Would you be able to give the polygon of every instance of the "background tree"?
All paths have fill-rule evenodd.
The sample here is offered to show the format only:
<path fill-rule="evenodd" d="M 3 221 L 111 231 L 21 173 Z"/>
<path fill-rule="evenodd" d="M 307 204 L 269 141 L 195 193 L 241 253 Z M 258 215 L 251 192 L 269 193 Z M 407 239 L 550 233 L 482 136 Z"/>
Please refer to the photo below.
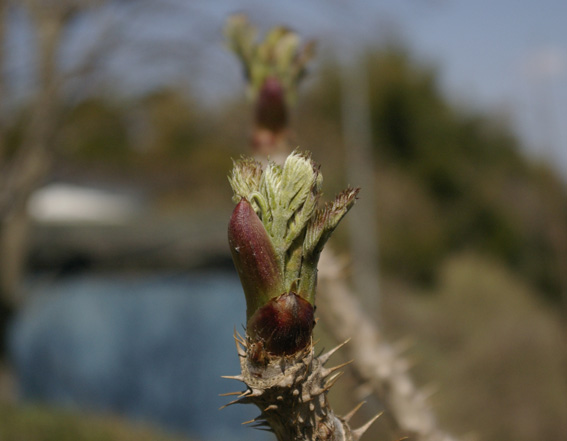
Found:
<path fill-rule="evenodd" d="M 64 109 L 62 92 L 67 78 L 60 66 L 60 51 L 65 33 L 76 18 L 96 6 L 100 6 L 104 2 L 93 0 L 57 0 L 52 1 L 24 0 L 17 2 L 2 1 L 0 5 L 0 38 L 6 38 L 6 23 L 12 7 L 25 11 L 33 28 L 35 83 L 19 145 L 7 152 L 6 103 L 6 80 L 4 71 L 0 72 L 0 93 L 4 101 L 0 123 L 0 338 L 3 347 L 6 323 L 12 312 L 21 301 L 20 284 L 24 270 L 30 222 L 27 206 L 30 196 L 44 180 L 52 165 L 57 145 L 57 135 Z M 0 52 L 0 67 L 5 57 L 5 52 Z M 0 45 L 5 51 L 5 41 L 0 41 Z"/>

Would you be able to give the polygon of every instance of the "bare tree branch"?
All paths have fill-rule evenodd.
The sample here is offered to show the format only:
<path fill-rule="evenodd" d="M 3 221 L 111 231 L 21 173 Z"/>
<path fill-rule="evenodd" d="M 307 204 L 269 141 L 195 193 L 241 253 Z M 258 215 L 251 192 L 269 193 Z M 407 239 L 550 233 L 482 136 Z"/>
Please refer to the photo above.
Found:
<path fill-rule="evenodd" d="M 22 141 L 9 160 L 5 159 L 1 164 L 0 177 L 0 295 L 2 303 L 12 308 L 20 302 L 18 288 L 24 266 L 29 225 L 29 217 L 26 206 L 31 193 L 40 185 L 50 168 L 56 144 L 55 140 L 62 112 L 61 92 L 63 81 L 58 62 L 58 58 L 63 34 L 73 18 L 87 7 L 100 3 L 96 1 L 54 0 L 47 1 L 37 0 L 22 0 L 14 4 L 24 8 L 29 15 L 35 32 L 36 54 L 35 64 L 37 87 L 30 108 L 29 118 L 25 127 Z M 5 133 L 0 133 L 0 138 L 5 137 Z"/>

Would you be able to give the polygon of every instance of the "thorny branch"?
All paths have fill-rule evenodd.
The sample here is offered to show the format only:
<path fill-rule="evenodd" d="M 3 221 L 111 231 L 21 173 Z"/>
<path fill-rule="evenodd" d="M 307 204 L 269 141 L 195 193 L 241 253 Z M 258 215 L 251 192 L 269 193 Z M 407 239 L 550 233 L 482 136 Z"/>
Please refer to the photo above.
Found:
<path fill-rule="evenodd" d="M 223 378 L 235 379 L 244 382 L 247 386 L 246 391 L 230 393 L 223 395 L 238 395 L 238 398 L 228 404 L 247 403 L 255 404 L 261 411 L 259 416 L 245 423 L 259 429 L 273 432 L 279 441 L 301 440 L 306 441 L 358 441 L 379 416 L 377 415 L 360 428 L 352 429 L 348 423 L 360 406 L 356 406 L 352 411 L 342 417 L 335 414 L 331 408 L 327 399 L 327 393 L 343 373 L 339 370 L 348 363 L 329 368 L 324 366 L 330 358 L 344 343 L 316 358 L 311 344 L 304 350 L 291 357 L 271 357 L 262 364 L 256 363 L 253 359 L 254 345 L 235 333 L 236 344 L 241 366 L 241 375 Z"/>
<path fill-rule="evenodd" d="M 455 437 L 446 433 L 439 428 L 433 411 L 427 401 L 426 394 L 417 389 L 408 372 L 408 364 L 385 339 L 365 312 L 349 288 L 340 264 L 335 256 L 328 250 L 321 257 L 319 277 L 319 291 L 320 299 L 318 313 L 322 320 L 334 325 L 327 327 L 337 341 L 352 337 L 351 342 L 345 348 L 348 357 L 353 359 L 352 367 L 362 382 L 370 387 L 372 391 L 381 401 L 386 409 L 385 413 L 399 434 L 416 441 L 458 441 Z"/>
<path fill-rule="evenodd" d="M 358 189 L 349 189 L 339 194 L 333 203 L 318 209 L 317 204 L 321 194 L 322 174 L 308 153 L 292 152 L 282 166 L 270 162 L 264 169 L 259 162 L 248 159 L 236 160 L 229 180 L 234 192 L 234 200 L 237 204 L 229 221 L 228 236 L 232 256 L 243 287 L 247 306 L 246 339 L 235 336 L 241 367 L 241 375 L 232 378 L 245 382 L 247 388 L 233 403 L 253 403 L 261 409 L 260 415 L 252 421 L 256 427 L 274 432 L 280 441 L 358 441 L 371 423 L 353 431 L 348 423 L 349 417 L 339 417 L 331 410 L 326 394 L 342 373 L 336 371 L 343 367 L 325 368 L 325 363 L 334 351 L 315 358 L 312 340 L 317 269 L 320 254 L 325 243 L 342 218 L 355 203 Z"/>

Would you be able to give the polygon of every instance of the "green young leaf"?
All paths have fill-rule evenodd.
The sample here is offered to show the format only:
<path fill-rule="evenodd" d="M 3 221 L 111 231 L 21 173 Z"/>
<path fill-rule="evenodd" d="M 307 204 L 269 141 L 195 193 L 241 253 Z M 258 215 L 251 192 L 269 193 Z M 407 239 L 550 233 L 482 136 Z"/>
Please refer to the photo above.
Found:
<path fill-rule="evenodd" d="M 332 204 L 328 204 L 322 209 L 317 211 L 312 217 L 307 229 L 304 244 L 304 253 L 307 255 L 316 255 L 321 252 L 326 242 L 338 224 L 354 204 L 360 189 L 349 188 L 338 194 Z"/>
<path fill-rule="evenodd" d="M 262 174 L 262 165 L 256 160 L 249 158 L 242 158 L 237 161 L 233 161 L 233 169 L 231 174 L 228 179 L 234 193 L 233 200 L 237 204 L 242 198 L 246 198 L 252 205 L 256 213 L 260 215 L 262 210 L 260 209 L 261 201 L 259 201 L 257 195 L 259 191 Z"/>

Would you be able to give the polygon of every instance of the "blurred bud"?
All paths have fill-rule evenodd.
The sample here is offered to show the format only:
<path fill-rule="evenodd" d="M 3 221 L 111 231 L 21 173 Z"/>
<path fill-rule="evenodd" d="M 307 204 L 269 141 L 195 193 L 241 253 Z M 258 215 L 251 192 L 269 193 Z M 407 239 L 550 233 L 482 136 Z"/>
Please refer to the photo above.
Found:
<path fill-rule="evenodd" d="M 314 55 L 315 44 L 311 41 L 301 47 L 299 36 L 294 32 L 284 27 L 276 27 L 269 31 L 263 41 L 258 42 L 256 28 L 250 24 L 246 16 L 242 14 L 232 15 L 227 21 L 224 32 L 228 47 L 232 50 L 239 59 L 242 65 L 248 85 L 248 95 L 255 104 L 257 122 L 260 127 L 271 128 L 274 124 L 276 132 L 287 126 L 287 117 L 290 107 L 294 103 L 298 86 L 305 75 L 307 65 Z M 265 110 L 268 114 L 264 115 Z"/>
<path fill-rule="evenodd" d="M 261 88 L 255 106 L 255 114 L 256 124 L 259 128 L 263 128 L 275 133 L 283 131 L 288 126 L 288 109 L 285 100 L 285 93 L 284 89 L 276 77 L 268 77 Z"/>

